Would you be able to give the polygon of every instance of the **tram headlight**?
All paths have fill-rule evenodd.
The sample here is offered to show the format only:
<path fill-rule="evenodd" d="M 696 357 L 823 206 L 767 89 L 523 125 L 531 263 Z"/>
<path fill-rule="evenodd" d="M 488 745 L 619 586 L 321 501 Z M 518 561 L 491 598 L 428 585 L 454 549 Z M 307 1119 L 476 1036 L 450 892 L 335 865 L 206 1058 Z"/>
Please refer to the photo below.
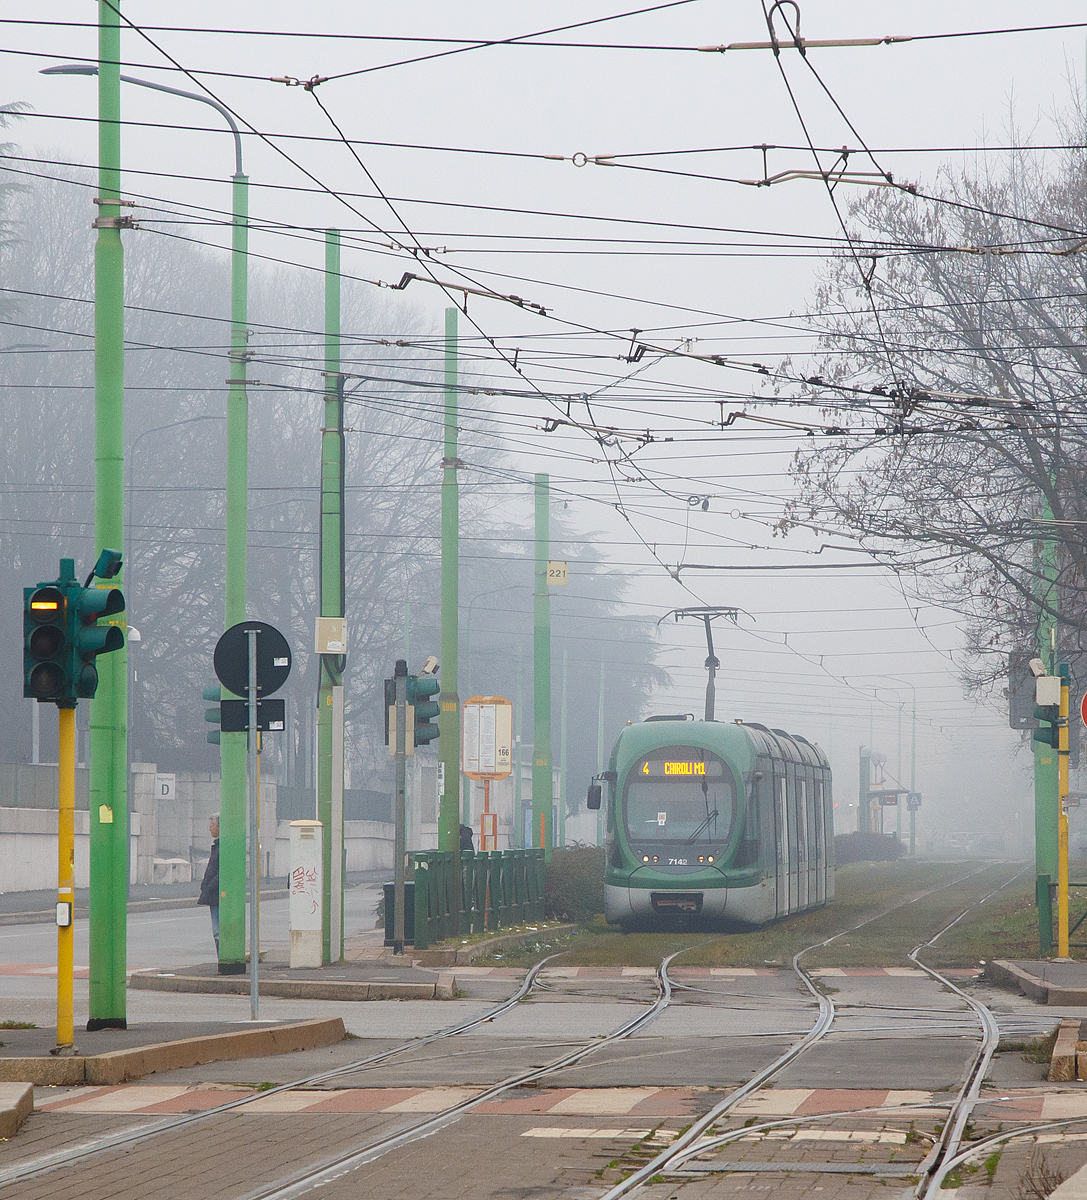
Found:
<path fill-rule="evenodd" d="M 648 863 L 650 860 L 648 855 L 643 855 L 643 863 Z"/>
<path fill-rule="evenodd" d="M 714 856 L 710 855 L 708 858 L 709 863 L 713 863 L 714 861 Z"/>

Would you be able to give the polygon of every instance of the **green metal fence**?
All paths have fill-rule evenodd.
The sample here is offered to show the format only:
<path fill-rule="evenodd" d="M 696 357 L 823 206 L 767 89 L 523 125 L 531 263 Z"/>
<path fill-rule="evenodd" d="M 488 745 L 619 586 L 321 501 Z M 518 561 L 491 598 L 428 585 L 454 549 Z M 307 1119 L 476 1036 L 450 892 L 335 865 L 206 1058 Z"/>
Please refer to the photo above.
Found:
<path fill-rule="evenodd" d="M 544 916 L 544 851 L 539 849 L 471 853 L 461 852 L 460 881 L 454 879 L 453 853 L 436 851 L 414 853 L 415 907 L 415 949 L 422 949 L 457 934 L 457 898 L 461 912 L 461 935 L 475 933 L 530 921 L 542 920 Z"/>

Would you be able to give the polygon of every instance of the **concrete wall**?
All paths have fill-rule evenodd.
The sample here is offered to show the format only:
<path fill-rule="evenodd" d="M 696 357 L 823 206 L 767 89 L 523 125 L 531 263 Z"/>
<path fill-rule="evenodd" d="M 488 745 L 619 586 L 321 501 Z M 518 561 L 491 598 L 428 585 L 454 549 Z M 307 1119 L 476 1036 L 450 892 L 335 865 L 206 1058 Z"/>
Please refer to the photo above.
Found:
<path fill-rule="evenodd" d="M 210 853 L 209 817 L 219 812 L 219 776 L 196 772 L 177 772 L 173 797 L 160 798 L 156 763 L 132 763 L 129 788 L 131 849 L 130 878 L 133 883 L 148 884 L 201 879 Z M 16 891 L 55 888 L 57 875 L 57 765 L 0 764 L 0 891 Z M 347 871 L 386 869 L 392 868 L 394 831 L 391 823 L 374 821 L 346 821 Z M 274 781 L 264 780 L 261 785 L 261 875 L 283 877 L 288 874 L 287 823 L 277 821 L 277 788 Z M 88 770 L 76 769 L 76 887 L 89 886 Z M 428 763 L 415 773 L 408 809 L 410 815 L 427 806 L 436 813 L 436 765 Z"/>
<path fill-rule="evenodd" d="M 0 876 L 4 891 L 30 891 L 56 888 L 58 861 L 58 813 L 56 809 L 16 808 L 0 807 Z M 75 814 L 75 887 L 82 888 L 89 887 L 89 812 L 77 810 Z M 141 830 L 141 816 L 134 813 L 130 820 L 130 874 L 136 871 L 137 847 Z"/>
<path fill-rule="evenodd" d="M 57 809 L 58 777 L 58 764 L 0 763 L 0 807 L 52 809 Z M 77 767 L 75 773 L 75 806 L 77 810 L 89 810 L 89 770 L 85 767 Z"/>
<path fill-rule="evenodd" d="M 346 870 L 351 872 L 384 869 L 392 871 L 395 829 L 392 823 L 364 821 L 346 821 L 344 825 L 346 856 Z M 289 873 L 289 822 L 283 820 L 277 824 L 271 873 L 276 877 L 286 877 Z"/>

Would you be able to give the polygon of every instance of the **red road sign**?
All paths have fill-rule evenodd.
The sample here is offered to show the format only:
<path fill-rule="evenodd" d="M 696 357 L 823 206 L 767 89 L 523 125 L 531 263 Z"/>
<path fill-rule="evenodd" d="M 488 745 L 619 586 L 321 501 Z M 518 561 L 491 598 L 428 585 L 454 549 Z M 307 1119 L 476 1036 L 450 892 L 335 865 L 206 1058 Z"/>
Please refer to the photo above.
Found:
<path fill-rule="evenodd" d="M 1081 718 L 1087 727 L 1087 693 L 1085 693 L 1080 706 Z"/>

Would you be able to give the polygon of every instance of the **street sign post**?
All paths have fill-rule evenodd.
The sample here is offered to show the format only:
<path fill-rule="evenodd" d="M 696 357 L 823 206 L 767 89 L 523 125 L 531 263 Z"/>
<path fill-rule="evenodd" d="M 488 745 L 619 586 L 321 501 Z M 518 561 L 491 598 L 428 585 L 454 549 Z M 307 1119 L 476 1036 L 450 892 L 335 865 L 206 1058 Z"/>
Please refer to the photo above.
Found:
<path fill-rule="evenodd" d="M 490 812 L 490 781 L 507 778 L 512 770 L 512 703 L 501 696 L 474 696 L 463 702 L 462 770 L 466 777 L 484 781 L 484 808 L 480 824 L 480 850 L 497 850 L 497 815 Z"/>
<path fill-rule="evenodd" d="M 259 730 L 284 729 L 283 700 L 273 701 L 266 699 L 284 684 L 289 675 L 292 659 L 290 648 L 280 631 L 265 622 L 243 620 L 230 628 L 217 640 L 213 660 L 216 675 L 222 687 L 245 700 L 223 700 L 219 703 L 223 730 L 247 733 L 249 824 L 250 978 L 251 1019 L 259 1020 L 259 882 L 260 862 L 259 839 L 259 763 L 257 751 Z"/>

